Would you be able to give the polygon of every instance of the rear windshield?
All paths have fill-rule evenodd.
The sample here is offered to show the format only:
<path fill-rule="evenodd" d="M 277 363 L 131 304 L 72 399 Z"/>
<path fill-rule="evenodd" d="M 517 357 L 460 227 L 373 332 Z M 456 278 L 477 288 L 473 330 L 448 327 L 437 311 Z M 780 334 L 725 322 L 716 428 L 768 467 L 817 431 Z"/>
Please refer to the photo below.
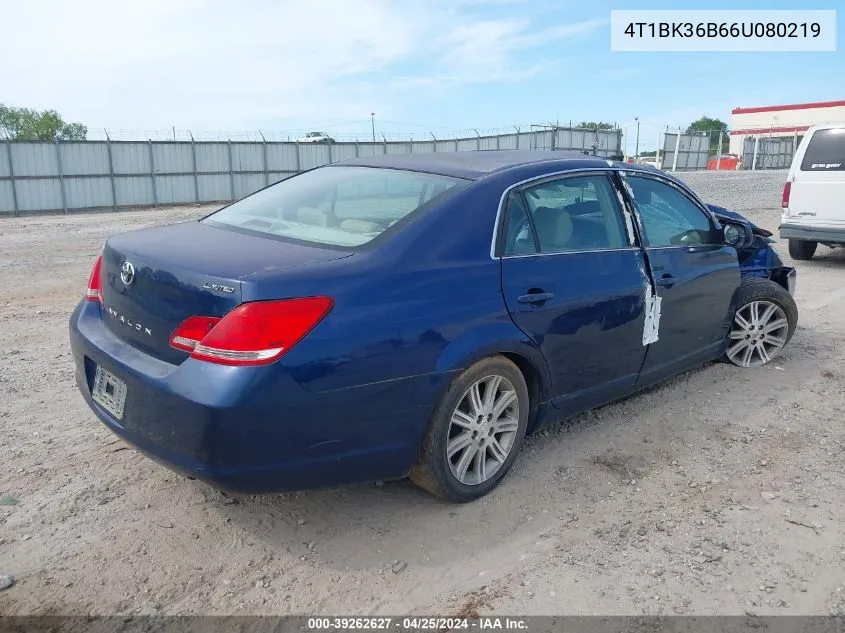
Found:
<path fill-rule="evenodd" d="M 354 248 L 370 242 L 396 223 L 463 181 L 455 178 L 408 171 L 362 167 L 338 166 L 316 169 L 282 181 L 222 209 L 203 220 L 208 223 L 323 245 Z"/>
<path fill-rule="evenodd" d="M 845 171 L 845 128 L 817 130 L 811 137 L 801 165 L 801 171 Z"/>

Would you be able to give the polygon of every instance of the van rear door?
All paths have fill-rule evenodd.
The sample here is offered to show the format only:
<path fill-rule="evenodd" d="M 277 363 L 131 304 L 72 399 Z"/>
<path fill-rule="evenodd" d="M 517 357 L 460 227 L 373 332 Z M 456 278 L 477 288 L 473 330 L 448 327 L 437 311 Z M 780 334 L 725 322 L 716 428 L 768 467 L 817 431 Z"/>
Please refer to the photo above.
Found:
<path fill-rule="evenodd" d="M 803 155 L 799 154 L 790 174 L 792 182 L 789 200 L 789 220 L 797 220 L 803 225 L 814 225 L 832 227 L 845 227 L 845 126 L 817 129 L 811 134 L 805 147 Z"/>

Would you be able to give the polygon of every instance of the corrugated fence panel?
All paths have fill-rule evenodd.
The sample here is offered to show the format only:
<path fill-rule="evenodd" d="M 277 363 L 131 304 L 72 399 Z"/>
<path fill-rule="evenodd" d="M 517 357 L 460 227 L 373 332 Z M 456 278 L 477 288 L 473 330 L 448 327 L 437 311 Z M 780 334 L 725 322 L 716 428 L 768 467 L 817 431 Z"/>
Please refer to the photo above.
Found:
<path fill-rule="evenodd" d="M 54 179 L 22 180 L 16 181 L 18 203 L 20 211 L 59 210 L 63 209 L 59 178 Z"/>
<path fill-rule="evenodd" d="M 69 178 L 64 180 L 65 193 L 68 209 L 79 209 L 109 207 L 113 205 L 110 179 L 106 177 L 91 177 L 89 178 Z"/>
<path fill-rule="evenodd" d="M 262 174 L 237 174 L 234 176 L 235 192 L 235 198 L 240 199 L 264 187 L 265 184 L 263 172 Z"/>
<path fill-rule="evenodd" d="M 148 143 L 136 142 L 112 142 L 111 145 L 114 173 L 119 174 L 144 174 L 149 175 L 151 171 Z"/>
<path fill-rule="evenodd" d="M 480 150 L 494 150 L 499 149 L 499 137 L 482 137 L 480 140 Z"/>
<path fill-rule="evenodd" d="M 534 135 L 531 133 L 522 133 L 518 135 L 518 145 L 516 149 L 533 149 L 533 141 Z"/>
<path fill-rule="evenodd" d="M 269 180 L 271 184 L 285 179 L 291 176 L 293 174 L 282 172 L 269 172 Z"/>
<path fill-rule="evenodd" d="M 297 167 L 296 148 L 296 144 L 277 143 L 267 144 L 267 154 L 268 170 L 279 172 L 296 171 Z"/>
<path fill-rule="evenodd" d="M 359 149 L 353 142 L 349 144 L 340 144 L 332 145 L 333 162 L 336 162 L 349 159 L 353 159 L 357 157 Z"/>
<path fill-rule="evenodd" d="M 218 172 L 228 172 L 229 168 L 228 147 L 227 143 L 196 143 L 197 169 L 199 173 Z"/>
<path fill-rule="evenodd" d="M 360 158 L 361 157 L 370 157 L 384 154 L 384 147 L 383 143 L 359 143 L 358 148 Z"/>
<path fill-rule="evenodd" d="M 303 170 L 311 169 L 318 166 L 329 163 L 329 148 L 327 144 L 309 143 L 311 144 L 299 144 L 300 164 L 300 169 Z"/>
<path fill-rule="evenodd" d="M 229 176 L 227 175 L 202 175 L 198 176 L 198 181 L 199 197 L 201 202 L 207 202 L 226 201 L 231 199 L 231 192 Z"/>
<path fill-rule="evenodd" d="M 153 143 L 152 147 L 153 151 L 153 160 L 156 173 L 179 173 L 183 174 L 193 172 L 193 162 L 190 143 Z"/>
<path fill-rule="evenodd" d="M 163 204 L 186 203 L 191 203 L 195 201 L 194 180 L 192 175 L 168 176 L 170 175 L 156 175 L 156 194 L 158 203 Z"/>
<path fill-rule="evenodd" d="M 263 172 L 264 168 L 263 149 L 261 144 L 251 143 L 232 143 L 231 147 L 232 157 L 232 167 L 235 172 Z"/>
<path fill-rule="evenodd" d="M 38 143 L 12 143 L 11 148 L 15 177 L 32 176 L 58 175 L 58 165 L 55 144 L 40 142 Z"/>
<path fill-rule="evenodd" d="M 416 141 L 412 143 L 412 153 L 427 153 L 435 151 L 435 143 L 432 139 L 432 141 Z"/>
<path fill-rule="evenodd" d="M 12 186 L 10 181 L 6 180 L 0 182 L 0 213 L 14 212 L 14 202 Z"/>
<path fill-rule="evenodd" d="M 61 157 L 63 175 L 109 175 L 108 153 L 106 142 L 78 142 L 66 143 L 59 143 L 59 149 Z"/>
<path fill-rule="evenodd" d="M 10 175 L 8 157 L 8 150 L 7 143 L 0 143 L 0 177 L 7 177 Z"/>
<path fill-rule="evenodd" d="M 409 143 L 403 142 L 388 142 L 387 145 L 387 154 L 392 155 L 399 155 L 406 154 L 410 153 L 410 147 Z"/>
<path fill-rule="evenodd" d="M 501 150 L 517 149 L 517 135 L 513 134 L 514 135 L 507 135 L 501 136 L 499 141 Z"/>
<path fill-rule="evenodd" d="M 478 148 L 478 139 L 462 139 L 457 141 L 457 151 L 472 151 Z"/>
<path fill-rule="evenodd" d="M 457 147 L 458 143 L 456 140 L 438 140 L 436 143 L 436 152 L 453 152 L 457 151 Z"/>
<path fill-rule="evenodd" d="M 115 189 L 118 206 L 135 206 L 152 205 L 154 201 L 151 177 L 147 176 L 123 176 L 115 178 Z"/>

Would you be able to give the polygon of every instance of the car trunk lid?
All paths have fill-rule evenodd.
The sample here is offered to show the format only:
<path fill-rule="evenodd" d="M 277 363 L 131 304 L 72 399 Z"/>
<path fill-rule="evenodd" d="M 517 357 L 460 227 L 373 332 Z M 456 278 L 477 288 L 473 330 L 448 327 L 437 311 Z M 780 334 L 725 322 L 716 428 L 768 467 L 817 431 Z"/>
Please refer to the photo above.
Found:
<path fill-rule="evenodd" d="M 102 284 L 103 320 L 113 333 L 137 349 L 167 362 L 180 363 L 188 356 L 185 352 L 172 348 L 169 343 L 172 332 L 188 317 L 197 315 L 221 317 L 242 302 L 242 281 L 250 276 L 350 256 L 350 252 L 294 244 L 218 228 L 197 222 L 189 222 L 126 233 L 110 238 L 104 247 L 101 272 Z"/>

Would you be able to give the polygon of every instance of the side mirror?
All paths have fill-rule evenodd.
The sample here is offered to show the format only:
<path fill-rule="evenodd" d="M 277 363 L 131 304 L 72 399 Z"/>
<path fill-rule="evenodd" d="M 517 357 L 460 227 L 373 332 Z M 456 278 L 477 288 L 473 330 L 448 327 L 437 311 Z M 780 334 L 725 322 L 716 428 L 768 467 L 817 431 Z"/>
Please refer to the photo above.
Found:
<path fill-rule="evenodd" d="M 739 248 L 749 244 L 753 238 L 750 228 L 746 227 L 745 225 L 733 223 L 723 223 L 723 241 L 728 245 Z"/>

